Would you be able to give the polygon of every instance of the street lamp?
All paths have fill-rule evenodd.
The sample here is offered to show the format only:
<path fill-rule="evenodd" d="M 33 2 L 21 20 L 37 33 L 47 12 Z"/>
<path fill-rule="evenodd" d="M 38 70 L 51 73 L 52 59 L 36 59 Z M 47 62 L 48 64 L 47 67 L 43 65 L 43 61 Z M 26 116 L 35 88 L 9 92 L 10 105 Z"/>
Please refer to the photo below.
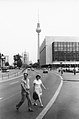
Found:
<path fill-rule="evenodd" d="M 63 73 L 62 65 L 62 61 L 60 62 L 61 70 L 61 77 Z"/>
<path fill-rule="evenodd" d="M 1 58 L 2 62 L 2 70 L 3 68 L 3 63 L 5 59 L 4 55 L 2 54 Z"/>
<path fill-rule="evenodd" d="M 62 68 L 62 62 L 61 60 L 60 65 Z"/>

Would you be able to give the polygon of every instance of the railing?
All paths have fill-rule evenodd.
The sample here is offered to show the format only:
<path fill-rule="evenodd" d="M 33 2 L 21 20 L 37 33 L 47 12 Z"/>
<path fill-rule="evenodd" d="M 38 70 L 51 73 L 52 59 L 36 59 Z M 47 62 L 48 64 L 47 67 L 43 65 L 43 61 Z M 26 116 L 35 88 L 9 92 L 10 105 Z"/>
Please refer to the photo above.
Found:
<path fill-rule="evenodd" d="M 21 71 L 17 71 L 15 72 L 11 72 L 1 73 L 0 78 L 0 79 L 4 80 L 2 79 L 7 79 L 19 76 L 21 73 Z"/>

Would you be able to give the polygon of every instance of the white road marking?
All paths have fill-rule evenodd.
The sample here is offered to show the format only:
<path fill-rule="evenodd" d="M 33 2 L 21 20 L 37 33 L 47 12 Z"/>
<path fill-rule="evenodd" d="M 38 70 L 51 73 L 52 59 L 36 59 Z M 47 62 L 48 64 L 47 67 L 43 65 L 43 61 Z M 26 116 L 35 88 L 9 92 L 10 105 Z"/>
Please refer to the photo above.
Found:
<path fill-rule="evenodd" d="M 10 85 L 12 85 L 18 83 L 20 81 L 18 81 L 10 83 Z"/>
<path fill-rule="evenodd" d="M 36 119 L 43 119 L 43 118 L 47 112 L 51 107 L 55 101 L 61 89 L 63 82 L 63 80 L 61 80 L 61 82 L 57 90 L 56 91 L 56 92 L 52 98 L 46 106 L 38 116 Z"/>
<path fill-rule="evenodd" d="M 54 74 L 59 76 L 61 79 L 62 81 L 63 79 L 61 75 L 54 72 L 53 71 Z"/>
<path fill-rule="evenodd" d="M 4 98 L 3 100 L 3 97 L 1 101 L 0 99 L 0 103 L 9 99 L 15 96 L 21 92 L 19 92 L 13 95 L 8 97 L 9 98 Z"/>
<path fill-rule="evenodd" d="M 0 100 L 4 98 L 2 97 L 1 97 Z"/>

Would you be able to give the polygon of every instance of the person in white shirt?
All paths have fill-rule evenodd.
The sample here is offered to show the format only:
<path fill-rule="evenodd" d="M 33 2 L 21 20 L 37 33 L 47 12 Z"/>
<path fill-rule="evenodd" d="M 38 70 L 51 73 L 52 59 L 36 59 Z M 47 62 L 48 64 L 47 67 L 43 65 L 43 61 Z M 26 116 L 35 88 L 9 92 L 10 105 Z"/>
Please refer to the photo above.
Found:
<path fill-rule="evenodd" d="M 37 105 L 36 101 L 38 100 L 40 102 L 40 106 L 43 107 L 43 103 L 42 103 L 41 96 L 42 96 L 42 87 L 43 87 L 44 89 L 46 89 L 40 78 L 42 77 L 40 75 L 36 75 L 36 79 L 33 81 L 33 99 L 34 99 L 34 104 L 36 106 Z M 41 86 L 42 86 L 42 87 Z"/>
<path fill-rule="evenodd" d="M 32 105 L 30 93 L 30 82 L 29 82 L 27 70 L 25 70 L 24 73 L 24 77 L 21 81 L 21 95 L 22 97 L 20 102 L 16 105 L 16 109 L 19 110 L 20 107 L 24 102 L 27 97 L 28 103 L 28 111 L 32 112 L 33 111 L 31 107 L 32 107 Z"/>

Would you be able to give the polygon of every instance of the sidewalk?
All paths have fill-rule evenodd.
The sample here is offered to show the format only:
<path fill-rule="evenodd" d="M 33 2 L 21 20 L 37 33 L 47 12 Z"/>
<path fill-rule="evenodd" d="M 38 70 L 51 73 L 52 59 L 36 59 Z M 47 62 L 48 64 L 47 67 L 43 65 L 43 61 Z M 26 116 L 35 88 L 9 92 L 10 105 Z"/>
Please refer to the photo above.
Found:
<path fill-rule="evenodd" d="M 63 73 L 62 77 L 64 81 L 79 81 L 79 73 L 75 73 L 77 74 L 75 76 L 74 73 L 68 72 L 63 72 Z M 61 75 L 60 72 L 59 72 L 55 70 L 56 73 Z"/>
<path fill-rule="evenodd" d="M 16 69 L 12 69 L 14 70 L 9 70 L 11 71 L 7 72 L 4 73 L 0 71 L 0 81 L 4 80 L 2 81 L 7 80 L 9 79 L 20 75 L 21 71 L 22 70 Z"/>
<path fill-rule="evenodd" d="M 75 73 L 77 74 L 75 75 L 72 73 L 67 73 L 65 72 L 62 77 L 63 77 L 64 81 L 76 81 L 74 82 L 79 81 L 79 73 Z"/>

